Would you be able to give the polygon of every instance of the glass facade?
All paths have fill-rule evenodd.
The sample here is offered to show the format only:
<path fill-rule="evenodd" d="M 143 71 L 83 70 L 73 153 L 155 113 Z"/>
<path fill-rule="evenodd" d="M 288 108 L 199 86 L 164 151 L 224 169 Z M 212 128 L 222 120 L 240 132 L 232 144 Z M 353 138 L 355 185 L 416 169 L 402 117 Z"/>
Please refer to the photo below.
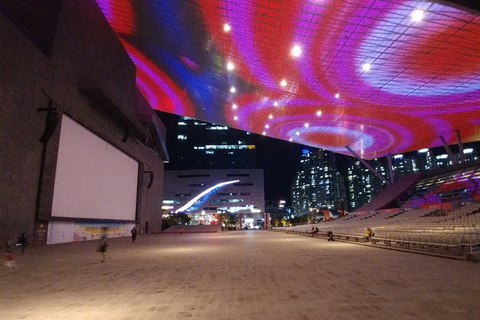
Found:
<path fill-rule="evenodd" d="M 305 149 L 302 153 L 300 162 L 302 167 L 296 174 L 292 188 L 292 203 L 295 213 L 303 213 L 315 208 L 342 209 L 346 209 L 345 186 L 344 176 L 338 172 L 335 153 L 323 150 L 312 151 Z"/>

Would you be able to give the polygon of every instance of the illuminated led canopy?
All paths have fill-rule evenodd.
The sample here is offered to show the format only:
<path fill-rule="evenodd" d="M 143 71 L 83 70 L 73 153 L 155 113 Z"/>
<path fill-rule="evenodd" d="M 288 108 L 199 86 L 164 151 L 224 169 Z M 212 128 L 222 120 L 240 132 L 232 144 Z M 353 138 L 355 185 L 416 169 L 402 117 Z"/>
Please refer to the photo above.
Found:
<path fill-rule="evenodd" d="M 312 1 L 268 0 L 145 0 L 137 5 L 130 1 L 96 0 L 101 9 L 137 67 L 137 86 L 154 109 L 195 118 L 260 134 L 264 131 L 265 119 L 269 119 L 268 136 L 338 152 L 348 154 L 346 145 L 366 159 L 443 145 L 440 136 L 450 144 L 457 143 L 456 130 L 460 131 L 463 142 L 480 141 L 480 15 L 471 10 L 463 10 L 458 6 L 449 6 L 449 1 L 399 0 Z"/>

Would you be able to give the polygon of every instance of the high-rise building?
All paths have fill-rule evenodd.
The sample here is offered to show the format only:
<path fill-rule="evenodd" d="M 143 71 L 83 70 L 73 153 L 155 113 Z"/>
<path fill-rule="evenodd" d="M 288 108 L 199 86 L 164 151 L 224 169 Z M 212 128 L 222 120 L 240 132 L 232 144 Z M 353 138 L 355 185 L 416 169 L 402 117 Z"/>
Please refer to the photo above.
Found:
<path fill-rule="evenodd" d="M 372 200 L 383 188 L 385 183 L 374 174 L 358 160 L 354 158 L 350 158 L 349 164 L 347 170 L 348 194 L 349 208 L 352 210 L 357 209 Z M 387 165 L 379 159 L 367 161 L 376 171 L 386 178 L 388 178 L 387 169 Z"/>
<path fill-rule="evenodd" d="M 296 213 L 306 212 L 311 208 L 346 209 L 346 200 L 345 183 L 343 175 L 338 172 L 335 153 L 323 150 L 319 150 L 311 151 L 305 148 L 302 153 L 300 162 L 301 164 L 300 169 L 295 176 L 292 188 L 292 204 Z"/>
<path fill-rule="evenodd" d="M 244 169 L 256 167 L 256 148 L 255 144 L 256 136 L 247 132 L 234 129 L 221 125 L 214 124 L 186 117 L 180 117 L 177 122 L 172 133 L 168 138 L 169 142 L 170 162 L 166 168 L 175 170 L 194 169 Z"/>

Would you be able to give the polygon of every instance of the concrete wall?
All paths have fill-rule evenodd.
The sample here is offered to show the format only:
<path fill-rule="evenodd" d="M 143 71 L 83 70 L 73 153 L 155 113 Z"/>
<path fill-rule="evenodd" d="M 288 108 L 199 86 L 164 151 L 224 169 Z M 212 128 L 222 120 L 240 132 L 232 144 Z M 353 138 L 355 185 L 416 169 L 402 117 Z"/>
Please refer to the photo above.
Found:
<path fill-rule="evenodd" d="M 48 108 L 50 101 L 60 116 L 65 113 L 87 128 L 144 165 L 144 170 L 153 171 L 155 178 L 151 188 L 147 188 L 148 175 L 144 175 L 139 190 L 139 216 L 137 221 L 142 228 L 148 220 L 150 232 L 161 231 L 161 204 L 163 192 L 163 162 L 167 154 L 157 145 L 145 145 L 146 141 L 152 141 L 152 118 L 156 120 L 165 135 L 164 126 L 135 87 L 135 67 L 94 1 L 90 0 L 63 0 L 51 53 L 47 56 L 37 48 L 12 18 L 0 13 L 0 223 L 0 238 L 2 245 L 6 239 L 15 240 L 22 231 L 32 240 L 35 223 L 51 220 L 51 209 L 60 123 L 46 144 L 39 142 L 47 123 L 47 112 L 40 112 L 37 108 Z M 107 100 L 108 108 L 81 90 L 85 87 L 94 88 L 94 92 Z M 137 134 L 130 134 L 126 142 L 122 141 L 127 130 Z"/>

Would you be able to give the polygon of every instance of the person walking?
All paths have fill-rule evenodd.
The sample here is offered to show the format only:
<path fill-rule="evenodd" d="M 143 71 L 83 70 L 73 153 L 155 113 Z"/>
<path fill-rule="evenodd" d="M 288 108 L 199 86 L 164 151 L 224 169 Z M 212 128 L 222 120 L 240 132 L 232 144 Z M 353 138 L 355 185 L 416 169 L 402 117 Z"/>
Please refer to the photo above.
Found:
<path fill-rule="evenodd" d="M 27 246 L 28 242 L 27 238 L 26 238 L 24 233 L 21 233 L 21 234 L 18 239 L 17 244 L 18 247 L 19 245 L 21 249 L 21 253 L 24 254 L 25 247 Z"/>
<path fill-rule="evenodd" d="M 106 227 L 102 227 L 102 230 L 103 232 L 100 238 L 100 242 L 98 251 L 102 254 L 102 259 L 100 262 L 104 263 L 106 258 L 106 252 L 108 244 L 107 241 L 107 229 Z"/>
<path fill-rule="evenodd" d="M 132 243 L 134 243 L 136 239 L 137 235 L 137 229 L 135 225 L 131 230 L 132 239 Z"/>

